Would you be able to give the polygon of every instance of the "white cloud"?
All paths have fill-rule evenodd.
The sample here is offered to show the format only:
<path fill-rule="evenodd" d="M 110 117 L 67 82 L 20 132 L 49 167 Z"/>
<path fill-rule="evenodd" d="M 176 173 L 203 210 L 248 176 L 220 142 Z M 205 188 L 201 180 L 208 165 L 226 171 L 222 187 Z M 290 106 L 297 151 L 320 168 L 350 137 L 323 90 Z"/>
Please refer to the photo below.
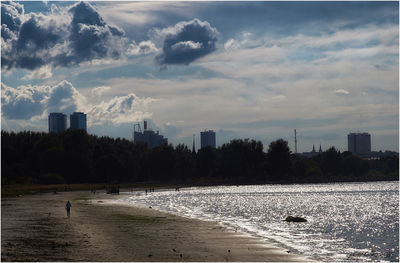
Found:
<path fill-rule="evenodd" d="M 106 92 L 111 90 L 111 87 L 107 86 L 100 86 L 98 87 L 92 88 L 91 93 L 92 95 L 96 96 L 100 96 L 104 94 Z"/>
<path fill-rule="evenodd" d="M 240 47 L 240 43 L 237 41 L 233 39 L 229 39 L 229 40 L 225 42 L 224 46 L 225 50 L 235 50 L 239 48 Z"/>
<path fill-rule="evenodd" d="M 7 121 L 11 120 L 30 121 L 36 122 L 46 120 L 49 112 L 62 112 L 68 115 L 75 111 L 82 111 L 88 114 L 88 126 L 95 125 L 100 125 L 108 123 L 116 124 L 129 123 L 153 116 L 148 110 L 149 104 L 157 100 L 150 98 L 145 98 L 139 97 L 132 93 L 122 96 L 116 96 L 109 100 L 96 104 L 90 101 L 91 97 L 86 97 L 79 92 L 70 82 L 64 80 L 53 86 L 21 86 L 14 88 L 8 86 L 2 83 L 2 118 Z M 109 86 L 102 86 L 91 89 L 91 92 L 97 95 L 111 89 Z"/>
<path fill-rule="evenodd" d="M 46 66 L 41 67 L 38 69 L 32 71 L 22 78 L 23 80 L 40 79 L 47 79 L 52 77 L 53 76 L 51 68 L 49 65 L 44 65 Z"/>
<path fill-rule="evenodd" d="M 136 55 L 145 54 L 156 53 L 158 50 L 155 45 L 154 43 L 149 40 L 147 41 L 143 41 L 138 44 L 137 45 L 135 41 L 132 41 L 127 50 L 127 54 L 130 55 Z"/>
<path fill-rule="evenodd" d="M 83 106 L 83 98 L 70 82 L 66 81 L 63 81 L 54 86 L 34 86 L 30 85 L 26 86 L 20 86 L 16 88 L 9 87 L 2 83 L 2 116 L 11 120 L 16 119 L 27 120 L 35 118 L 38 119 L 47 117 L 48 113 L 53 112 L 65 112 L 69 114 Z"/>
<path fill-rule="evenodd" d="M 154 23 L 158 21 L 163 21 L 163 17 L 161 17 L 155 13 L 160 11 L 167 12 L 178 15 L 182 16 L 184 14 L 190 18 L 193 11 L 190 3 L 182 2 L 174 2 L 172 5 L 171 2 L 142 2 L 127 1 L 123 2 L 115 2 L 110 5 L 106 3 L 104 5 L 100 2 L 97 3 L 96 6 L 99 11 L 106 21 L 112 22 L 116 24 L 125 24 L 131 26 L 141 26 Z"/>
<path fill-rule="evenodd" d="M 99 104 L 92 106 L 87 112 L 90 125 L 101 125 L 107 123 L 118 124 L 125 123 L 129 123 L 136 122 L 145 118 L 149 118 L 153 115 L 146 110 L 149 104 L 156 100 L 149 98 L 138 98 L 135 94 L 131 93 L 127 95 L 115 97 L 108 101 L 104 101 Z"/>
<path fill-rule="evenodd" d="M 336 95 L 337 94 L 348 95 L 351 93 L 349 91 L 342 89 L 339 89 L 335 90 Z"/>
<path fill-rule="evenodd" d="M 185 50 L 186 49 L 201 49 L 203 45 L 199 42 L 189 41 L 181 41 L 176 43 L 171 46 L 172 49 L 180 50 L 181 49 Z"/>

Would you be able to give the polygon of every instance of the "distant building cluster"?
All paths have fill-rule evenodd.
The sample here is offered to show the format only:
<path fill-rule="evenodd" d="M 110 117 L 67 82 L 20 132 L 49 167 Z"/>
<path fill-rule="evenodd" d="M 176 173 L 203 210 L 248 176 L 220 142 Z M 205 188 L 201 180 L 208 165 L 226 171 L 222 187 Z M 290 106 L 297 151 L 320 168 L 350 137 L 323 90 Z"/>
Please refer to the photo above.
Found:
<path fill-rule="evenodd" d="M 67 115 L 66 115 L 62 113 L 50 113 L 48 117 L 48 121 L 49 133 L 59 133 L 64 131 L 67 130 Z M 70 128 L 73 129 L 81 129 L 87 131 L 87 121 L 86 116 L 87 115 L 82 112 L 74 112 L 74 113 L 70 115 Z"/>
<path fill-rule="evenodd" d="M 322 148 L 320 143 L 319 149 L 318 153 L 315 149 L 315 146 L 313 145 L 312 151 L 308 152 L 304 152 L 300 154 L 302 156 L 307 158 L 311 158 L 321 153 L 322 153 Z"/>
<path fill-rule="evenodd" d="M 364 132 L 362 133 L 351 133 L 347 135 L 348 151 L 357 156 L 370 159 L 383 157 L 398 154 L 397 152 L 388 151 L 382 152 L 371 151 L 371 134 Z M 147 128 L 147 121 L 144 121 L 143 126 L 143 132 L 141 129 L 140 124 L 135 124 L 134 127 L 133 137 L 134 143 L 143 142 L 151 149 L 168 143 L 168 139 L 166 138 L 157 131 L 156 132 Z M 50 113 L 48 117 L 48 123 L 49 133 L 59 133 L 67 130 L 67 115 L 60 113 Z M 81 129 L 87 131 L 87 120 L 86 115 L 82 112 L 75 112 L 70 115 L 70 129 Z M 216 133 L 212 130 L 207 130 L 200 132 L 200 138 L 201 148 L 209 147 L 216 148 Z M 314 144 L 310 152 L 299 153 L 301 157 L 311 158 L 323 152 L 320 143 L 318 152 L 315 149 Z M 193 135 L 193 146 L 192 151 L 195 152 L 195 135 Z M 297 150 L 296 129 L 295 131 L 295 147 Z"/>
<path fill-rule="evenodd" d="M 142 142 L 146 143 L 149 148 L 151 149 L 168 143 L 168 139 L 159 133 L 159 131 L 155 132 L 147 127 L 147 121 L 143 121 L 143 132 L 139 123 L 134 125 L 133 138 L 134 143 Z M 216 133 L 212 130 L 207 130 L 200 133 L 201 144 L 201 148 L 208 147 L 216 148 Z M 192 151 L 195 152 L 195 135 L 193 135 L 193 142 Z"/>
<path fill-rule="evenodd" d="M 147 121 L 144 121 L 144 128 L 143 132 L 142 132 L 139 124 L 138 124 L 134 126 L 134 134 L 133 135 L 134 143 L 141 142 L 147 143 L 147 145 L 150 149 L 156 147 L 163 145 L 168 143 L 168 139 L 163 137 L 165 136 L 159 134 L 159 131 L 155 132 L 152 130 L 147 128 Z M 135 127 L 138 127 L 137 131 L 136 129 L 135 131 Z"/>
<path fill-rule="evenodd" d="M 398 155 L 398 152 L 388 151 L 383 152 L 381 151 L 371 151 L 371 134 L 364 132 L 360 133 L 351 133 L 347 135 L 348 151 L 357 156 L 367 159 L 376 159 L 388 156 Z M 304 152 L 298 155 L 304 157 L 311 158 L 323 152 L 320 144 L 319 151 L 316 151 L 314 145 L 313 146 L 312 151 L 308 152 Z"/>

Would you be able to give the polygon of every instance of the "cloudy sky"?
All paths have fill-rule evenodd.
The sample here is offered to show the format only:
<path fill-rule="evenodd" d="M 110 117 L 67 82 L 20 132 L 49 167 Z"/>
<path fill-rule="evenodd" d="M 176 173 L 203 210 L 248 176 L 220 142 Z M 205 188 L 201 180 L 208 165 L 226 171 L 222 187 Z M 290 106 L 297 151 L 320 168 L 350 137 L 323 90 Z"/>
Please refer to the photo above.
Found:
<path fill-rule="evenodd" d="M 1 129 L 11 131 L 31 130 L 47 131 L 47 116 L 51 112 L 70 114 L 74 111 L 87 112 L 88 132 L 96 135 L 131 138 L 134 123 L 147 119 L 154 130 L 159 130 L 175 145 L 179 143 L 191 144 L 193 133 L 197 136 L 197 146 L 200 130 L 211 129 L 217 132 L 217 145 L 225 143 L 234 138 L 248 138 L 260 140 L 267 146 L 271 141 L 281 138 L 288 140 L 294 152 L 294 129 L 298 130 L 298 151 L 309 151 L 314 144 L 324 150 L 333 145 L 341 151 L 347 150 L 347 133 L 368 131 L 372 137 L 372 150 L 399 150 L 399 2 L 128 2 L 5 2 L 1 1 Z"/>

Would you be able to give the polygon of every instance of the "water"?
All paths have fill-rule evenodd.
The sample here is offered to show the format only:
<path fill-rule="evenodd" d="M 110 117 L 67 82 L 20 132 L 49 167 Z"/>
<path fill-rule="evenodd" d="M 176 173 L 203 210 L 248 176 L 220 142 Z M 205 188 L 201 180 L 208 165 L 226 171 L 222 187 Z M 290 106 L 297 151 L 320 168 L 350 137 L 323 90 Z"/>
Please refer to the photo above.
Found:
<path fill-rule="evenodd" d="M 149 193 L 137 193 L 125 195 L 122 201 L 149 206 L 164 211 L 188 217 L 216 221 L 242 232 L 264 239 L 286 249 L 314 260 L 325 261 L 399 261 L 399 187 L 398 182 L 375 182 L 373 183 L 349 183 L 294 185 L 265 185 L 192 188 L 182 189 L 178 192 L 174 191 L 165 191 Z M 303 223 L 288 223 L 283 220 L 289 215 L 305 217 L 309 222 Z"/>

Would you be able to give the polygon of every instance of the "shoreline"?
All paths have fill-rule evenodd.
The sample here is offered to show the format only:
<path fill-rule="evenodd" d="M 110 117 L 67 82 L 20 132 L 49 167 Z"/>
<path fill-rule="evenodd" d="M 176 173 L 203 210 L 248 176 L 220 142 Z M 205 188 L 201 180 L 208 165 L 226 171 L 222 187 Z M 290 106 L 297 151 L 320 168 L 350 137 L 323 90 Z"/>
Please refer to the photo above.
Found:
<path fill-rule="evenodd" d="M 103 191 L 94 195 L 87 191 L 63 192 L 57 194 L 43 194 L 2 199 L 2 220 L 1 224 L 2 236 L 1 245 L 2 250 L 1 257 L 2 261 L 118 261 L 122 262 L 137 261 L 206 261 L 210 262 L 233 261 L 251 262 L 262 261 L 284 262 L 293 261 L 311 261 L 306 258 L 288 253 L 283 249 L 268 243 L 260 238 L 250 237 L 244 234 L 238 234 L 216 222 L 188 218 L 150 208 L 136 206 L 132 204 L 127 205 L 119 204 L 108 204 L 103 200 L 119 199 L 121 196 L 107 195 Z M 67 200 L 72 203 L 71 218 L 67 218 L 64 207 Z"/>

